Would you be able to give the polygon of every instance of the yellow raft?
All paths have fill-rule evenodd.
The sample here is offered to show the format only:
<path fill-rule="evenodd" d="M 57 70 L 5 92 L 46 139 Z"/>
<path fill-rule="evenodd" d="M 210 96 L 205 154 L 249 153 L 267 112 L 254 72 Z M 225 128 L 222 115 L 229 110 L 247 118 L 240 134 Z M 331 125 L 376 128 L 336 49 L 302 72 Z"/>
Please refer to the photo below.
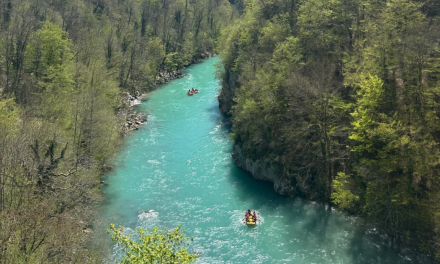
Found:
<path fill-rule="evenodd" d="M 248 220 L 246 221 L 246 225 L 249 226 L 255 226 L 256 224 L 256 220 L 255 222 L 252 216 L 248 217 Z"/>

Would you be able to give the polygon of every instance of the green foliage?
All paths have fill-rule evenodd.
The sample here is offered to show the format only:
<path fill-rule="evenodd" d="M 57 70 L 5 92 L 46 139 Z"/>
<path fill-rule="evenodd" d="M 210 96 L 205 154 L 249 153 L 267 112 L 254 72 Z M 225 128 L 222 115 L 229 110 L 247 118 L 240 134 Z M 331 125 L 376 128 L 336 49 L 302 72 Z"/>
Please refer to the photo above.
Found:
<path fill-rule="evenodd" d="M 375 144 L 373 143 L 374 135 L 370 135 L 370 132 L 378 127 L 378 122 L 377 118 L 381 115 L 378 113 L 380 109 L 380 103 L 383 99 L 383 81 L 377 77 L 371 75 L 364 78 L 359 87 L 358 94 L 359 99 L 357 101 L 355 112 L 351 114 L 353 118 L 352 124 L 354 132 L 350 135 L 350 139 L 359 143 L 351 149 L 354 151 L 374 151 Z"/>
<path fill-rule="evenodd" d="M 28 71 L 35 73 L 37 84 L 40 90 L 40 102 L 41 115 L 51 121 L 67 119 L 68 109 L 69 96 L 73 93 L 74 82 L 72 72 L 72 64 L 71 60 L 73 56 L 70 48 L 72 44 L 67 36 L 67 33 L 58 26 L 50 22 L 45 22 L 41 28 L 31 36 L 33 40 L 27 51 L 30 63 Z"/>
<path fill-rule="evenodd" d="M 12 132 L 13 133 L 17 131 L 13 128 L 17 128 L 17 123 L 20 121 L 19 116 L 19 110 L 16 104 L 15 103 L 13 98 L 9 99 L 0 101 L 0 133 L 1 133 L 6 136 L 7 135 Z"/>
<path fill-rule="evenodd" d="M 184 65 L 186 64 L 181 60 L 181 58 L 177 52 L 176 52 L 174 53 L 167 54 L 165 60 L 164 65 L 165 69 L 169 70 L 170 71 L 175 71 Z"/>
<path fill-rule="evenodd" d="M 70 61 L 73 56 L 70 49 L 72 44 L 65 31 L 57 25 L 48 21 L 43 23 L 42 28 L 35 32 L 31 37 L 32 41 L 27 50 L 30 62 L 33 64 L 29 70 L 34 71 L 39 77 L 44 78 L 51 79 L 48 75 L 52 71 L 58 71 L 58 68 L 62 67 Z"/>
<path fill-rule="evenodd" d="M 339 172 L 336 177 L 333 181 L 333 191 L 331 195 L 331 197 L 332 201 L 342 209 L 348 209 L 354 207 L 354 203 L 358 201 L 359 201 L 359 196 L 354 195 L 351 190 L 350 187 L 350 183 L 349 178 L 345 173 L 341 172 Z"/>
<path fill-rule="evenodd" d="M 235 141 L 247 157 L 274 163 L 282 168 L 286 182 L 291 182 L 296 194 L 337 204 L 338 208 L 360 214 L 390 236 L 393 241 L 402 242 L 438 258 L 440 236 L 438 216 L 440 196 L 438 167 L 440 146 L 439 70 L 438 8 L 430 1 L 394 0 L 388 1 L 366 0 L 357 1 L 341 0 L 268 1 L 248 0 L 242 18 L 223 32 L 219 49 L 224 65 L 222 70 L 223 88 L 219 97 L 222 110 L 231 115 Z"/>
<path fill-rule="evenodd" d="M 282 74 L 285 74 L 290 71 L 301 62 L 302 57 L 302 53 L 299 44 L 299 39 L 292 37 L 288 37 L 285 41 L 278 44 L 277 45 L 274 51 L 272 60 L 273 68 L 278 71 Z"/>
<path fill-rule="evenodd" d="M 190 254 L 186 247 L 189 246 L 189 242 L 190 238 L 185 237 L 185 231 L 181 231 L 180 224 L 177 228 L 170 230 L 166 229 L 160 230 L 155 226 L 150 233 L 143 229 L 136 230 L 137 240 L 133 239 L 131 235 L 128 236 L 123 233 L 123 227 L 116 228 L 114 224 L 111 224 L 107 232 L 112 234 L 111 239 L 121 245 L 125 254 L 123 260 L 119 263 L 133 264 L 156 263 L 192 263 L 196 261 L 198 257 L 196 254 Z"/>
<path fill-rule="evenodd" d="M 311 59 L 319 59 L 320 56 L 334 56 L 334 60 L 340 60 L 344 50 L 350 46 L 350 38 L 352 38 L 352 32 L 351 23 L 354 19 L 354 13 L 357 6 L 357 1 L 329 0 L 309 0 L 303 2 L 299 8 L 298 13 L 298 19 L 297 24 L 299 28 L 299 34 L 305 55 Z"/>
<path fill-rule="evenodd" d="M 92 222 L 97 211 L 96 207 L 101 200 L 100 177 L 110 169 L 121 142 L 128 107 L 121 95 L 143 93 L 161 81 L 160 73 L 177 70 L 199 58 L 199 53 L 212 52 L 220 30 L 237 15 L 237 9 L 226 0 L 214 1 L 195 0 L 139 1 L 89 1 L 81 0 L 63 1 L 9 0 L 0 6 L 0 223 L 0 263 L 100 263 L 98 250 L 92 250 L 90 232 L 85 232 Z"/>

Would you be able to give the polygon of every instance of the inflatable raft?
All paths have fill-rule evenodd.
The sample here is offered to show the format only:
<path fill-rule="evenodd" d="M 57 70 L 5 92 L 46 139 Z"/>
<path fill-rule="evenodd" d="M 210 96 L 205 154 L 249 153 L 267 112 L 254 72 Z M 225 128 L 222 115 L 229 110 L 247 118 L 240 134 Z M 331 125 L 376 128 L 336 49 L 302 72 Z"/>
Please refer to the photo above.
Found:
<path fill-rule="evenodd" d="M 250 216 L 246 222 L 246 225 L 249 226 L 255 226 L 256 224 L 256 220 L 255 222 L 252 216 L 251 217 Z"/>
<path fill-rule="evenodd" d="M 255 226 L 257 222 L 259 219 L 255 211 L 254 211 L 252 215 L 252 213 L 250 209 L 249 210 L 245 212 L 245 216 L 244 221 L 247 226 Z"/>

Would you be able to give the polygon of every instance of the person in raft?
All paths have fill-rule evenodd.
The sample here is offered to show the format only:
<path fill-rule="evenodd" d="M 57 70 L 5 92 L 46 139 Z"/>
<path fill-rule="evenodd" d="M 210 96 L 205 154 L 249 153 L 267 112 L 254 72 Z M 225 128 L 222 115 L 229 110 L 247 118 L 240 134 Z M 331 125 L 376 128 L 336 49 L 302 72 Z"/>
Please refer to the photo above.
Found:
<path fill-rule="evenodd" d="M 253 218 L 256 223 L 257 220 L 256 213 L 254 210 L 253 214 Z"/>
<path fill-rule="evenodd" d="M 250 209 L 248 209 L 247 213 L 246 211 L 247 217 L 247 221 L 252 220 L 252 214 Z"/>
<path fill-rule="evenodd" d="M 194 88 L 193 87 L 191 91 L 194 92 L 195 92 Z"/>

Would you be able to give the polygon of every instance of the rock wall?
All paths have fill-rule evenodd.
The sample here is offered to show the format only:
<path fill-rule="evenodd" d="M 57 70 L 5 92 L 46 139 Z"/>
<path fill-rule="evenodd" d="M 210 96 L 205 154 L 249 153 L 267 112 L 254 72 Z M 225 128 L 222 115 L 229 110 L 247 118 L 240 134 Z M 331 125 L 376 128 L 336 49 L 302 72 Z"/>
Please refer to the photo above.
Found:
<path fill-rule="evenodd" d="M 273 182 L 275 191 L 281 195 L 286 196 L 290 196 L 294 194 L 294 187 L 292 187 L 291 180 L 284 174 L 282 166 L 278 164 L 261 160 L 255 160 L 251 158 L 243 152 L 241 147 L 239 144 L 235 144 L 233 148 L 233 152 L 232 156 L 237 166 L 251 173 L 254 178 L 263 181 Z M 231 110 L 234 103 L 233 100 L 236 90 L 239 85 L 237 81 L 238 75 L 228 69 L 222 83 L 222 89 L 218 97 L 219 103 L 219 107 L 222 113 L 228 116 L 231 116 Z"/>
<path fill-rule="evenodd" d="M 294 194 L 294 189 L 291 184 L 291 181 L 284 175 L 283 170 L 281 165 L 275 163 L 264 161 L 258 160 L 254 160 L 248 157 L 242 150 L 240 146 L 237 144 L 233 147 L 233 152 L 232 156 L 237 166 L 251 173 L 255 179 L 272 182 L 274 183 L 274 190 L 281 195 L 286 196 L 290 196 Z"/>
<path fill-rule="evenodd" d="M 238 76 L 230 70 L 227 70 L 225 78 L 222 82 L 222 89 L 219 96 L 218 95 L 219 105 L 220 109 L 222 113 L 227 115 L 230 116 L 230 110 L 232 109 L 233 103 L 233 99 L 235 95 L 235 91 L 237 86 L 237 78 Z"/>
<path fill-rule="evenodd" d="M 288 177 L 284 174 L 282 166 L 278 164 L 261 160 L 255 160 L 251 158 L 243 152 L 241 146 L 235 143 L 232 156 L 237 166 L 251 173 L 254 178 L 263 181 L 273 182 L 275 191 L 281 195 L 286 196 L 290 196 L 294 194 L 294 189 Z M 218 98 L 221 112 L 226 115 L 231 116 L 230 112 L 234 103 L 233 100 L 236 90 L 239 85 L 237 81 L 238 76 L 230 70 L 228 70 L 222 84 L 222 89 Z"/>
<path fill-rule="evenodd" d="M 214 53 L 208 52 L 210 51 L 206 51 L 195 55 L 192 59 L 190 63 L 191 64 L 197 63 L 209 58 L 216 56 L 216 54 Z"/>

